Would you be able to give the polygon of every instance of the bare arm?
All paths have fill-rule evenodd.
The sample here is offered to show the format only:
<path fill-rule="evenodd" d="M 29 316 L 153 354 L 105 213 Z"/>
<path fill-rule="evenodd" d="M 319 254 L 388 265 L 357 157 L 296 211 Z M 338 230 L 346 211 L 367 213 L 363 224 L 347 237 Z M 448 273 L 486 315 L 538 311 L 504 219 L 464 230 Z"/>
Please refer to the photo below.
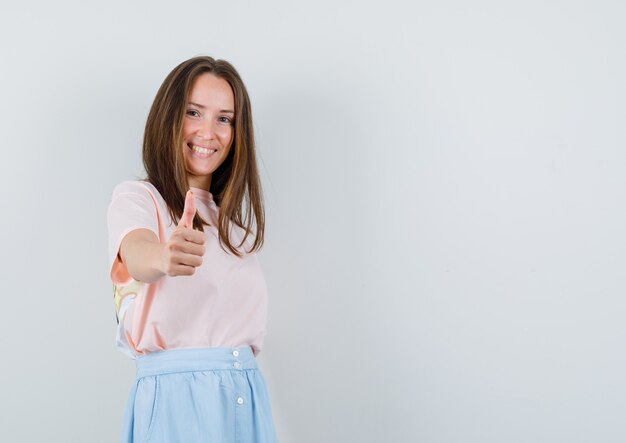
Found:
<path fill-rule="evenodd" d="M 165 274 L 160 268 L 163 246 L 155 234 L 151 230 L 142 228 L 131 231 L 121 241 L 119 254 L 129 273 L 135 280 L 148 283 L 152 283 L 157 280 Z"/>
<path fill-rule="evenodd" d="M 125 235 L 121 242 L 119 256 L 133 279 L 143 282 L 152 283 L 165 275 L 171 276 L 188 275 L 193 275 L 196 268 L 202 265 L 202 257 L 205 252 L 205 239 L 203 231 L 193 230 L 193 218 L 196 212 L 195 202 L 192 192 L 187 192 L 183 214 L 177 226 L 166 243 L 161 243 L 155 233 L 148 229 L 140 228 L 134 230 Z"/>

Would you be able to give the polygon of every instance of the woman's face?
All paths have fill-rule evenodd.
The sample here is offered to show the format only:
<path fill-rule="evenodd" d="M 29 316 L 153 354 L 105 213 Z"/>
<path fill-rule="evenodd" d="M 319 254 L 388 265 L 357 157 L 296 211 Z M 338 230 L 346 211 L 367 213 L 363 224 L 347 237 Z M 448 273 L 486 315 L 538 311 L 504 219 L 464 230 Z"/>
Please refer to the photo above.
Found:
<path fill-rule="evenodd" d="M 205 73 L 198 76 L 194 81 L 187 101 L 183 123 L 183 155 L 189 179 L 189 186 L 210 190 L 212 173 L 223 163 L 229 153 L 234 133 L 234 95 L 230 86 L 227 81 L 210 73 Z"/>

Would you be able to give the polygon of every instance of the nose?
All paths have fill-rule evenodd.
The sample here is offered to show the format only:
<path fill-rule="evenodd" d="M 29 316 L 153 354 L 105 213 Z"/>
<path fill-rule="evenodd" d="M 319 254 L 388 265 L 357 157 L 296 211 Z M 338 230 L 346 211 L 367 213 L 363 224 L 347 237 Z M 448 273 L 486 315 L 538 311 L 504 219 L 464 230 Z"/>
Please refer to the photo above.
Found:
<path fill-rule="evenodd" d="M 210 120 L 206 120 L 201 123 L 199 128 L 198 129 L 197 135 L 204 139 L 208 140 L 212 140 L 214 138 L 215 130 L 214 132 L 213 122 Z"/>

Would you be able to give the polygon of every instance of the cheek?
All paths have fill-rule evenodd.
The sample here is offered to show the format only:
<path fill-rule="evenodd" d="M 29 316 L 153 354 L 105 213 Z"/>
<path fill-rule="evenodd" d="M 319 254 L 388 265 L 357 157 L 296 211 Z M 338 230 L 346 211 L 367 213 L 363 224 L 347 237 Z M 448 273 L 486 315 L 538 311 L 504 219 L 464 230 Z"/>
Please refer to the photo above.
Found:
<path fill-rule="evenodd" d="M 183 139 L 186 140 L 192 136 L 195 132 L 197 132 L 198 127 L 197 129 L 198 124 L 194 121 L 190 119 L 185 119 L 183 122 L 182 131 Z"/>
<path fill-rule="evenodd" d="M 188 127 L 183 127 L 182 134 L 183 142 L 186 142 L 190 137 L 193 133 L 193 131 Z"/>
<path fill-rule="evenodd" d="M 226 142 L 230 142 L 233 136 L 234 130 L 233 132 L 233 127 L 230 126 L 226 127 L 220 128 L 219 132 L 218 132 L 221 139 Z"/>

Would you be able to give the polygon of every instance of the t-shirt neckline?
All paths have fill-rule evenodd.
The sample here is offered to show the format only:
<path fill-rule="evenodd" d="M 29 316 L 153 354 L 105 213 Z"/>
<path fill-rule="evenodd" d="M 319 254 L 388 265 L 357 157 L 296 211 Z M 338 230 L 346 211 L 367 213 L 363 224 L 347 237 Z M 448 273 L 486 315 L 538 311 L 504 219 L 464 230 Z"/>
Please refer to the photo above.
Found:
<path fill-rule="evenodd" d="M 195 187 L 190 186 L 190 188 L 194 195 L 195 196 L 201 199 L 209 201 L 213 201 L 213 197 L 211 193 L 207 190 Z"/>

